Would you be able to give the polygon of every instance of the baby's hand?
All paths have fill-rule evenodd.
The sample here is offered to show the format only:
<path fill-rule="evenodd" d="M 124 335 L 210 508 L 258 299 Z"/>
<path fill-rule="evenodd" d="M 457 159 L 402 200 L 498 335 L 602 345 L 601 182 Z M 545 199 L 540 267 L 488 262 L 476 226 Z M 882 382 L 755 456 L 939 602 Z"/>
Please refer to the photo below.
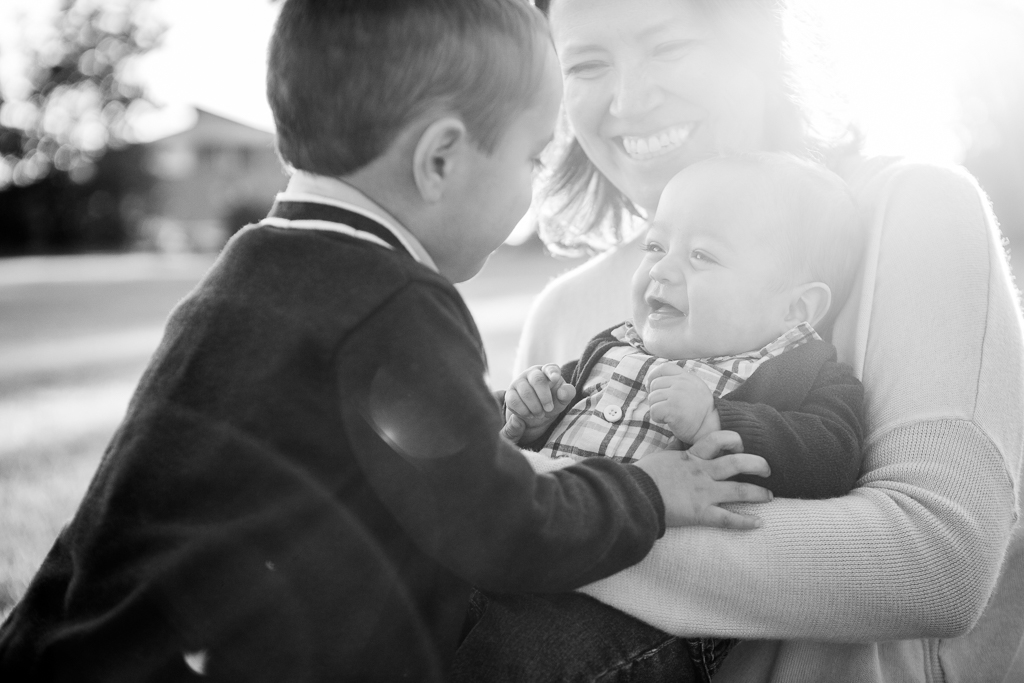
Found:
<path fill-rule="evenodd" d="M 505 413 L 506 425 L 501 432 L 512 439 L 522 429 L 517 441 L 527 443 L 539 437 L 575 397 L 575 388 L 562 379 L 558 365 L 548 364 L 543 366 L 534 366 L 528 369 L 519 377 L 514 380 L 505 395 Z M 516 422 L 516 418 L 524 424 L 525 428 Z"/>
<path fill-rule="evenodd" d="M 685 451 L 662 451 L 645 456 L 634 464 L 654 479 L 665 504 L 665 520 L 667 526 L 703 526 L 738 529 L 752 529 L 760 526 L 760 520 L 753 516 L 736 513 L 720 507 L 722 503 L 765 502 L 772 500 L 771 492 L 760 486 L 726 480 L 740 473 L 767 477 L 771 470 L 763 457 L 739 452 L 742 448 L 742 440 L 736 432 L 720 431 L 709 435 Z"/>
<path fill-rule="evenodd" d="M 648 397 L 651 420 L 669 427 L 678 439 L 692 445 L 702 437 L 721 428 L 718 412 L 714 405 L 713 395 L 704 382 L 695 375 L 673 363 L 664 363 L 652 371 L 648 378 Z"/>

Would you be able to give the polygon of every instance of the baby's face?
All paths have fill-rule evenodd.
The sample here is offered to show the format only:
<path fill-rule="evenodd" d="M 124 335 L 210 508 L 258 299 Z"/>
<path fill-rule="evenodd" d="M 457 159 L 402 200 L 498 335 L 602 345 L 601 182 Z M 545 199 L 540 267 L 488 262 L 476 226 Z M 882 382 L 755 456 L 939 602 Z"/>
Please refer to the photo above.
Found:
<path fill-rule="evenodd" d="M 675 360 L 732 355 L 759 349 L 791 328 L 786 318 L 791 303 L 793 274 L 788 273 L 777 238 L 771 202 L 761 183 L 743 182 L 746 171 L 729 166 L 716 166 L 688 169 L 674 178 L 665 189 L 655 217 L 642 244 L 647 254 L 634 276 L 632 290 L 633 320 L 647 350 L 654 355 Z"/>

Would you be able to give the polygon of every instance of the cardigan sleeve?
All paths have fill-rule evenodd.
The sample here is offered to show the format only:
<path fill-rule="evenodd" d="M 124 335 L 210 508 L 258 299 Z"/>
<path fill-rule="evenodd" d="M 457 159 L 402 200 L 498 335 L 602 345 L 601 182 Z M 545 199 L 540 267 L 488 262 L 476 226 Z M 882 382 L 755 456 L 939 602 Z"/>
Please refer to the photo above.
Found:
<path fill-rule="evenodd" d="M 479 587 L 492 590 L 538 592 L 568 590 L 639 561 L 663 531 L 664 509 L 654 481 L 637 468 L 588 462 L 552 475 L 536 476 L 518 450 L 499 435 L 501 416 L 484 381 L 485 367 L 479 341 L 467 312 L 454 295 L 434 286 L 413 283 L 402 290 L 351 333 L 335 356 L 340 401 L 350 447 L 372 488 L 412 539 L 427 553 Z"/>
<path fill-rule="evenodd" d="M 715 400 L 722 429 L 738 432 L 743 441 L 744 451 L 762 456 L 772 469 L 769 478 L 740 476 L 735 479 L 767 487 L 776 497 L 797 498 L 829 498 L 844 495 L 855 486 L 861 466 L 863 387 L 847 368 L 834 362 L 825 362 L 799 405 L 781 409 L 767 402 L 723 399 Z"/>
<path fill-rule="evenodd" d="M 964 174 L 930 167 L 905 166 L 890 175 L 880 198 L 869 207 L 872 234 L 858 293 L 843 311 L 834 339 L 841 356 L 861 372 L 866 389 L 866 457 L 858 488 L 845 497 L 821 501 L 783 499 L 744 511 L 762 517 L 762 528 L 741 532 L 698 528 L 672 529 L 641 564 L 583 589 L 586 593 L 661 628 L 682 635 L 709 634 L 755 639 L 806 639 L 854 642 L 963 635 L 978 619 L 994 587 L 1016 517 L 1024 406 L 1024 333 L 998 234 L 975 183 Z M 800 649 L 796 641 L 778 647 Z"/>

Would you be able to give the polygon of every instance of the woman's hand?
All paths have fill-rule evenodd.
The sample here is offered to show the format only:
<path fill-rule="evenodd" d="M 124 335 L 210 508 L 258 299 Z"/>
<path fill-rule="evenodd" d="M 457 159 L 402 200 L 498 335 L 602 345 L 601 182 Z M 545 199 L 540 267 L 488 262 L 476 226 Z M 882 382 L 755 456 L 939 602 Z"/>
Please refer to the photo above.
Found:
<path fill-rule="evenodd" d="M 742 453 L 742 439 L 733 431 L 716 431 L 700 440 L 686 451 L 662 451 L 645 456 L 634 464 L 653 478 L 665 503 L 666 526 L 704 526 L 737 529 L 753 529 L 762 525 L 758 518 L 731 512 L 719 506 L 724 503 L 745 503 L 767 502 L 773 499 L 769 490 L 759 486 L 726 480 L 739 474 L 769 476 L 770 469 L 766 461 L 759 456 Z"/>
<path fill-rule="evenodd" d="M 664 363 L 652 371 L 648 378 L 648 397 L 651 419 L 656 422 L 668 426 L 677 438 L 685 443 L 694 444 L 706 435 L 721 429 L 720 419 L 711 392 L 703 380 L 674 363 Z"/>
<path fill-rule="evenodd" d="M 529 443 L 542 435 L 574 398 L 576 393 L 573 386 L 565 382 L 560 373 L 560 368 L 554 364 L 530 367 L 514 380 L 505 395 L 505 414 L 506 424 L 501 433 L 513 441 Z"/>

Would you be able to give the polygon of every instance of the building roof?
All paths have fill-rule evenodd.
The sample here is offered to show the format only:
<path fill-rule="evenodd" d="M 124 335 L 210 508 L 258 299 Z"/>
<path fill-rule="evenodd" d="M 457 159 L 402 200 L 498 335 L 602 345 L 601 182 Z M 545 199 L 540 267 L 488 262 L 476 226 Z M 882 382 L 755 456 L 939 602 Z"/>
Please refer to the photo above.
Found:
<path fill-rule="evenodd" d="M 194 124 L 188 129 L 154 141 L 150 144 L 163 146 L 169 144 L 185 144 L 192 147 L 274 147 L 274 134 L 213 113 L 196 107 L 197 117 Z"/>

